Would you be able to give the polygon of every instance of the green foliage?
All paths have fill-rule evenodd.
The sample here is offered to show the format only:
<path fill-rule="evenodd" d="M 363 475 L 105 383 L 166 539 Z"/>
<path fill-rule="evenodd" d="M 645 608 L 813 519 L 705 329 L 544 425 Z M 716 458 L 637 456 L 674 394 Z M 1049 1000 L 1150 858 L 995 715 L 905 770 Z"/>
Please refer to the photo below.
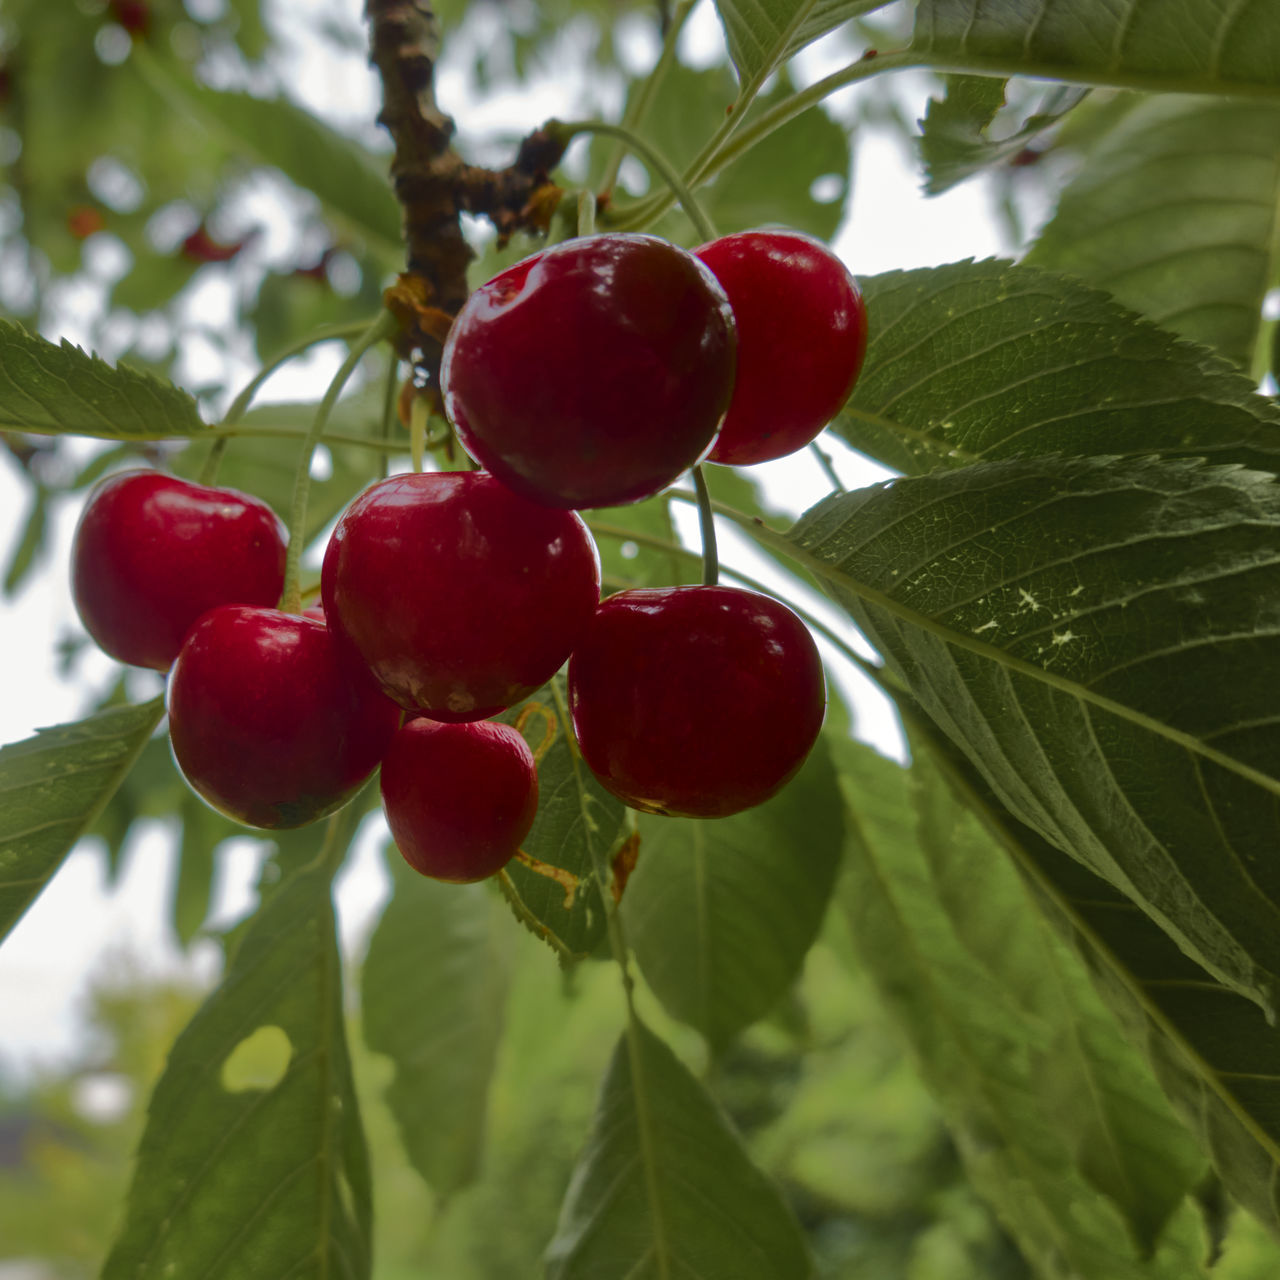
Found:
<path fill-rule="evenodd" d="M 1176 333 L 1209 346 L 1248 370 L 1254 357 L 1267 287 L 1277 278 L 1277 208 L 1280 203 L 1280 107 L 1269 103 L 1170 96 L 1147 99 L 1125 115 L 1088 155 L 1083 169 L 1063 191 L 1054 217 L 1043 230 L 1026 261 L 1082 277 Z"/>
<path fill-rule="evenodd" d="M 492 895 L 479 885 L 453 886 L 432 882 L 410 870 L 393 846 L 388 855 L 395 891 L 371 940 L 362 973 L 362 1017 L 365 1042 L 371 1050 L 389 1055 L 397 1071 L 385 1094 L 414 1167 L 442 1199 L 469 1184 L 477 1177 L 484 1141 L 490 1082 L 504 1026 L 510 960 L 507 921 L 497 914 Z M 402 980 L 406 973 L 415 975 L 412 984 Z"/>
<path fill-rule="evenodd" d="M 798 777 L 767 804 L 728 819 L 708 820 L 640 817 L 640 858 L 622 901 L 622 920 L 645 978 L 672 1016 L 698 1029 L 718 1053 L 745 1027 L 770 1011 L 790 988 L 818 931 L 838 869 L 844 831 L 836 777 L 824 743 L 819 745 Z"/>
<path fill-rule="evenodd" d="M 6 798 L 0 814 L 0 939 L 7 933 L 55 873 L 74 844 L 91 827 L 139 755 L 164 713 L 161 699 L 139 706 L 112 707 L 80 722 L 40 731 L 32 738 L 0 749 L 0 791 Z"/>
<path fill-rule="evenodd" d="M 1129 0 L 1121 6 L 1102 0 L 1047 0 L 1034 8 L 1012 0 L 919 0 L 912 48 L 931 64 L 986 74 L 1024 74 L 1059 80 L 1192 92 L 1280 94 L 1280 14 L 1270 5 L 1223 6 L 1214 0 L 1199 0 L 1175 7 L 1164 0 Z"/>
<path fill-rule="evenodd" d="M 716 0 L 732 59 L 749 94 L 776 68 L 806 46 L 850 19 L 883 7 L 889 0 L 749 0 Z"/>
<path fill-rule="evenodd" d="M 1016 1236 L 1026 1257 L 1048 1274 L 1058 1267 L 1083 1275 L 1189 1277 L 1199 1274 L 1204 1249 L 1195 1208 L 1187 1201 L 1204 1159 L 1155 1089 L 1147 1068 L 1108 1015 L 1084 968 L 1041 918 L 1031 890 L 972 814 L 955 801 L 918 740 L 909 773 L 861 747 L 846 746 L 843 778 L 857 825 L 840 894 L 862 960 L 906 1028 L 927 1079 L 947 1110 L 970 1175 Z"/>
<path fill-rule="evenodd" d="M 140 63 L 145 78 L 158 90 L 164 108 L 185 110 L 216 134 L 232 152 L 280 170 L 301 188 L 311 192 L 353 228 L 381 243 L 380 247 L 393 254 L 399 245 L 400 213 L 384 176 L 384 169 L 367 150 L 318 121 L 314 116 L 285 99 L 266 99 L 246 93 L 220 92 L 201 87 L 187 78 L 168 76 L 148 58 Z"/>
<path fill-rule="evenodd" d="M 1139 319 L 1097 291 L 1070 279 L 994 260 L 880 275 L 862 281 L 872 323 L 866 372 L 833 427 L 847 442 L 906 474 L 914 475 L 1001 458 L 1051 455 L 1197 456 L 1275 472 L 1280 458 L 1280 415 L 1273 401 L 1258 395 L 1253 384 L 1219 358 Z"/>
<path fill-rule="evenodd" d="M 1211 1158 L 1230 1193 L 1274 1230 L 1280 1225 L 1272 1190 L 1280 1160 L 1280 1139 L 1272 1104 L 1278 1078 L 1275 1072 L 1280 1036 L 1253 1004 L 1210 979 L 1128 900 L 1080 866 L 1065 859 L 1015 820 L 1004 818 L 1005 829 L 1027 864 L 1036 868 L 1053 914 L 1081 955 L 1130 1038 L 1143 1047 L 1166 1094 Z"/>
<path fill-rule="evenodd" d="M 547 1280 L 659 1277 L 682 1273 L 696 1277 L 752 1280 L 786 1276 L 800 1280 L 810 1273 L 802 1237 L 773 1186 L 759 1173 L 709 1097 L 663 1042 L 634 1018 L 620 1039 L 607 1072 L 586 1148 L 570 1184 L 558 1227 L 547 1253 Z"/>
<path fill-rule="evenodd" d="M 921 124 L 920 152 L 926 175 L 925 191 L 936 195 L 990 166 L 1015 156 L 1042 132 L 1056 124 L 1083 99 L 1088 90 L 1056 86 L 1048 92 L 1039 110 L 1030 116 L 1020 128 L 996 139 L 989 136 L 989 129 L 1005 102 L 1006 83 L 998 79 L 978 76 L 953 75 L 946 77 L 944 98 L 930 100 Z"/>
<path fill-rule="evenodd" d="M 114 368 L 65 341 L 58 346 L 31 334 L 15 323 L 0 321 L 0 430 L 47 434 L 68 433 L 117 440 L 156 440 L 194 435 L 205 429 L 194 400 L 186 392 L 147 373 L 122 365 Z"/>
<path fill-rule="evenodd" d="M 503 889 L 516 916 L 566 960 L 586 958 L 602 943 L 606 928 L 605 906 L 596 868 L 608 862 L 621 838 L 625 807 L 598 783 L 582 761 L 571 733 L 564 683 L 561 677 L 497 718 L 520 728 L 538 760 L 539 802 L 534 824 L 521 849 L 546 868 L 568 873 L 568 884 L 514 861 L 506 868 Z"/>
<path fill-rule="evenodd" d="M 1274 918 L 1280 898 L 1265 861 L 1280 776 L 1268 704 L 1275 660 L 1272 569 L 1280 493 L 1270 475 L 1194 462 L 1070 460 L 1050 459 L 979 465 L 826 500 L 797 526 L 794 539 L 929 714 L 967 754 L 1018 818 L 1134 898 L 1209 971 L 1271 1011 L 1277 998 Z"/>
<path fill-rule="evenodd" d="M 843 127 L 822 112 L 809 112 L 790 121 L 745 154 L 700 194 L 700 202 L 721 235 L 776 222 L 827 239 L 838 228 L 848 191 L 849 142 Z M 694 70 L 677 65 L 664 77 L 664 92 L 648 111 L 636 132 L 674 163 L 684 166 L 693 161 L 701 142 L 724 121 L 726 110 L 734 101 L 736 89 L 732 75 L 723 67 Z M 749 121 L 786 99 L 795 91 L 784 72 L 776 86 L 756 98 L 746 116 Z M 677 212 L 664 222 L 664 231 L 681 242 L 696 246 L 699 238 L 691 223 Z M 813 187 L 820 179 L 831 185 L 821 201 L 814 198 Z"/>
<path fill-rule="evenodd" d="M 365 1145 L 352 1078 L 342 1016 L 341 978 L 330 892 L 330 869 L 321 859 L 319 832 L 315 832 L 316 862 L 293 875 L 272 894 L 232 952 L 226 978 L 179 1037 L 151 1100 L 121 1234 L 105 1264 L 103 1280 L 208 1271 L 228 1275 L 274 1277 L 295 1269 L 357 1277 L 370 1275 L 371 1192 Z M 340 817 L 331 820 L 329 840 L 345 839 Z"/>

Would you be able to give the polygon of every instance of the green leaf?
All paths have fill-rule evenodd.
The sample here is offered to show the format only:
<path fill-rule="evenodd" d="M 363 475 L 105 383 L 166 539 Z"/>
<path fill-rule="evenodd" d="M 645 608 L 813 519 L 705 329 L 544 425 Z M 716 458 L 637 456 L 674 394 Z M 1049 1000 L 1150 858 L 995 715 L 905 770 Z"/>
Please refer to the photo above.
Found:
<path fill-rule="evenodd" d="M 953 75 L 945 77 L 945 96 L 931 99 L 921 122 L 920 151 L 926 174 L 925 192 L 937 196 L 966 179 L 1019 153 L 1040 133 L 1056 124 L 1087 95 L 1088 90 L 1058 86 L 1050 90 L 1038 111 L 1028 117 L 1022 127 L 997 139 L 987 133 L 1005 101 L 1005 81 L 989 77 Z"/>
<path fill-rule="evenodd" d="M 4 938 L 53 875 L 77 840 L 92 826 L 132 766 L 164 714 L 163 698 L 142 705 L 111 708 L 80 722 L 41 730 L 33 737 L 0 749 L 0 870 L 0 939 Z"/>
<path fill-rule="evenodd" d="M 1280 656 L 1274 606 L 1280 586 L 1280 488 L 1271 476 L 1193 461 L 1046 459 L 991 464 L 878 486 L 822 502 L 797 524 L 791 539 L 932 718 L 974 763 L 1009 809 L 1056 847 L 1069 852 L 1138 903 L 1211 973 L 1272 1011 L 1280 998 L 1280 867 L 1272 855 L 1280 782 Z"/>
<path fill-rule="evenodd" d="M 2 589 L 5 598 L 12 598 L 28 576 L 45 541 L 48 519 L 48 491 L 41 486 L 33 489 L 31 505 L 22 534 L 15 546 L 3 579 Z"/>
<path fill-rule="evenodd" d="M 851 399 L 831 427 L 845 440 L 898 470 L 915 474 L 997 458 L 1051 454 L 1200 456 L 1280 471 L 1280 412 L 1241 373 L 1207 351 L 1184 342 L 1126 310 L 1100 292 L 1069 278 L 995 260 L 879 275 L 862 281 L 872 327 L 865 368 Z"/>
<path fill-rule="evenodd" d="M 535 822 L 521 849 L 545 866 L 567 872 L 574 883 L 569 887 L 514 860 L 505 869 L 504 891 L 517 917 L 564 958 L 582 958 L 592 953 L 604 938 L 606 927 L 604 901 L 594 870 L 600 860 L 607 863 L 621 837 L 626 807 L 601 787 L 582 760 L 572 734 L 563 679 L 557 676 L 550 684 L 496 718 L 521 728 L 538 761 L 539 801 Z"/>
<path fill-rule="evenodd" d="M 1083 168 L 1060 196 L 1057 210 L 1028 256 L 1028 263 L 1081 276 L 1175 333 L 1215 348 L 1236 364 L 1249 368 L 1258 338 L 1264 295 L 1276 272 L 1280 194 L 1280 107 L 1271 103 L 1162 96 L 1139 104 L 1088 154 Z"/>
<path fill-rule="evenodd" d="M 696 1280 L 804 1280 L 812 1271 L 802 1234 L 776 1189 L 757 1169 L 713 1101 L 662 1041 L 634 1019 L 619 1041 L 606 1076 L 590 1134 L 568 1190 L 556 1233 L 546 1254 L 548 1280 L 664 1280 L 678 1276 Z"/>
<path fill-rule="evenodd" d="M 116 440 L 150 440 L 194 436 L 206 430 L 193 398 L 171 384 L 123 364 L 115 368 L 64 340 L 59 346 L 31 334 L 15 323 L 0 320 L 0 429 L 43 434 L 70 433 Z"/>
<path fill-rule="evenodd" d="M 923 1075 L 944 1109 L 971 1177 L 1039 1274 L 1179 1280 L 1200 1275 L 1203 1246 L 1196 1209 L 1186 1199 L 1204 1168 L 1193 1139 L 1168 1107 L 1151 1072 L 1091 985 L 1087 970 L 1040 914 L 1034 893 L 982 825 L 952 795 L 920 740 L 912 738 L 913 766 L 905 771 L 857 743 L 845 743 L 840 760 L 854 828 L 839 893 L 860 958 L 914 1048 Z"/>
<path fill-rule="evenodd" d="M 371 939 L 362 974 L 362 1022 L 365 1042 L 371 1050 L 391 1057 L 396 1074 L 384 1093 L 413 1166 L 440 1196 L 447 1196 L 476 1180 L 485 1140 L 490 1083 L 504 1024 L 511 958 L 508 922 L 497 915 L 495 897 L 482 885 L 449 885 L 427 879 L 410 869 L 394 847 L 389 845 L 388 856 L 394 892 Z"/>
<path fill-rule="evenodd" d="M 1005 810 L 971 765 L 917 713 L 911 716 L 911 735 L 918 751 L 926 737 L 928 755 L 944 771 L 958 798 L 968 804 L 1024 871 L 1047 917 L 1074 949 L 1133 1044 L 1141 1048 L 1174 1107 L 1214 1163 L 1230 1194 L 1279 1235 L 1280 1209 L 1273 1193 L 1280 1171 L 1280 1030 L 1269 1026 L 1256 1005 L 1211 979 L 1129 900 L 1077 862 L 1067 858 Z"/>
<path fill-rule="evenodd" d="M 802 48 L 850 19 L 883 7 L 889 0 L 716 0 L 716 7 L 723 25 L 731 57 L 749 97 L 768 75 Z"/>
<path fill-rule="evenodd" d="M 172 910 L 175 933 L 182 944 L 187 947 L 197 935 L 208 915 L 212 900 L 215 865 L 214 855 L 217 845 L 235 831 L 246 831 L 210 808 L 183 784 L 183 789 L 178 810 L 181 826 Z"/>
<path fill-rule="evenodd" d="M 795 981 L 825 913 L 839 863 L 844 834 L 842 804 L 825 740 L 821 738 L 801 773 L 773 800 L 739 815 L 714 821 L 641 816 L 639 857 L 620 904 L 625 931 L 645 978 L 671 1015 L 697 1028 L 718 1053 L 745 1027 L 771 1011 Z"/>
<path fill-rule="evenodd" d="M 234 949 L 226 976 L 176 1041 L 150 1102 L 121 1233 L 104 1266 L 103 1280 L 145 1280 L 149 1277 L 200 1276 L 271 1280 L 288 1275 L 370 1277 L 370 1176 L 345 1038 L 340 967 L 328 869 L 312 863 L 270 894 Z"/>
<path fill-rule="evenodd" d="M 146 79 L 169 106 L 194 117 L 230 149 L 257 162 L 276 167 L 300 188 L 312 192 L 329 210 L 397 256 L 401 251 L 400 209 L 392 193 L 385 163 L 375 160 L 365 148 L 326 125 L 290 100 L 261 98 L 245 93 L 208 89 L 187 78 L 172 75 L 153 60 L 136 60 Z"/>
<path fill-rule="evenodd" d="M 270 42 L 262 19 L 260 0 L 228 0 L 236 28 L 236 42 L 247 58 L 253 60 L 261 58 L 266 52 Z"/>
<path fill-rule="evenodd" d="M 911 48 L 934 67 L 994 75 L 1022 75 L 1087 83 L 1189 92 L 1280 94 L 1280 10 L 1268 2 L 1225 3 L 1221 0 L 1048 0 L 1032 5 L 1019 0 L 918 0 Z"/>
<path fill-rule="evenodd" d="M 1051 907 L 1134 1043 L 1143 1047 L 1166 1094 L 1214 1164 L 1231 1194 L 1275 1232 L 1280 1233 L 1280 1215 L 1273 1190 L 1280 1175 L 1280 1034 L 1253 1003 L 1209 978 L 1148 918 L 1110 886 L 1051 847 L 1015 819 L 1007 818 L 1007 825 L 1049 889 Z"/>

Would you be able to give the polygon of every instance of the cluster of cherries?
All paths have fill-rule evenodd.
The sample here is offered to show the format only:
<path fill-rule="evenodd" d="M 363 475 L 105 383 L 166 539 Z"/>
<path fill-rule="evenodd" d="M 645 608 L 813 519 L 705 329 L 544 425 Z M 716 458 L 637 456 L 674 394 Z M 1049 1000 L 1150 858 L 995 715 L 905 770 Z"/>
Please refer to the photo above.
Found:
<path fill-rule="evenodd" d="M 819 243 L 791 232 L 757 231 L 722 238 L 691 254 L 651 235 L 605 234 L 572 240 L 529 257 L 476 290 L 457 318 L 445 347 L 441 380 L 446 413 L 481 471 L 408 473 L 373 483 L 343 513 L 326 548 L 319 605 L 296 615 L 276 608 L 285 577 L 286 533 L 276 515 L 256 497 L 143 470 L 110 476 L 91 496 L 75 534 L 72 593 L 85 627 L 106 652 L 125 662 L 167 671 L 171 749 L 190 786 L 219 811 L 257 828 L 299 827 L 341 807 L 381 763 L 382 800 L 396 845 L 415 868 L 439 879 L 470 882 L 493 874 L 517 852 L 534 819 L 538 790 L 535 758 L 518 730 L 490 719 L 542 687 L 567 660 L 571 720 L 581 757 L 607 790 L 644 812 L 703 817 L 731 815 L 773 796 L 799 768 L 821 729 L 826 694 L 819 655 L 801 619 L 771 597 L 722 585 L 623 590 L 601 602 L 599 554 L 577 509 L 638 501 L 656 494 L 701 459 L 736 465 L 779 457 L 807 444 L 844 403 L 863 362 L 866 310 L 849 271 Z"/>

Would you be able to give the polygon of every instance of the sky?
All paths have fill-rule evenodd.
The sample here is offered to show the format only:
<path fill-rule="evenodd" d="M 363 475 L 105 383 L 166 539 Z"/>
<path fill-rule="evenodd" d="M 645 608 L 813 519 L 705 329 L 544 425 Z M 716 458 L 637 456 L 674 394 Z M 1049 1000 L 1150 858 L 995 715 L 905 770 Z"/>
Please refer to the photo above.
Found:
<path fill-rule="evenodd" d="M 166 919 L 174 868 L 162 830 L 156 827 L 131 842 L 117 885 L 105 885 L 103 856 L 91 843 L 77 849 L 0 949 L 0 1074 L 20 1077 L 40 1065 L 66 1061 L 84 1044 L 84 999 L 94 978 L 128 963 L 144 973 L 210 982 L 217 976 L 219 949 L 207 938 L 183 955 Z M 834 247 L 857 275 L 1003 253 L 990 190 L 979 180 L 926 200 L 912 159 L 894 137 L 870 131 L 860 139 L 853 195 Z M 15 600 L 0 602 L 0 634 L 4 635 L 4 692 L 0 699 L 0 743 L 19 741 L 41 726 L 77 719 L 84 711 L 83 685 L 69 685 L 58 677 L 55 640 L 79 629 L 70 600 L 67 565 L 77 509 L 59 509 L 43 561 Z M 336 61 L 304 34 L 335 11 L 351 26 L 359 16 L 360 0 L 292 0 L 288 30 L 297 33 L 284 66 L 285 80 L 299 100 L 341 127 L 366 128 L 376 112 L 377 85 L 350 59 Z M 573 112 L 572 86 L 557 69 L 548 70 L 534 97 L 510 95 L 476 104 L 468 78 L 445 63 L 437 82 L 444 105 L 476 127 L 526 130 L 529 121 Z M 336 887 L 344 945 L 358 949 L 386 896 L 386 879 L 377 854 L 384 830 L 379 814 L 367 821 Z M 242 841 L 221 850 L 211 926 L 228 925 L 251 908 L 258 856 Z M 760 468 L 770 499 L 797 514 L 829 490 L 815 460 L 807 452 Z M 858 706 L 858 733 L 890 754 L 901 753 L 901 741 L 890 709 L 838 658 L 829 658 L 828 669 Z M 268 383 L 263 399 L 310 398 L 335 370 L 342 354 L 330 343 Z M 25 521 L 26 494 L 8 454 L 0 462 L 0 563 L 5 563 Z M 709 0 L 703 0 L 684 34 L 686 58 L 702 66 L 724 55 L 719 26 Z M 252 213 L 267 229 L 266 245 L 288 234 L 289 215 L 267 182 L 253 197 Z M 721 558 L 768 583 L 771 570 L 735 530 L 721 530 Z M 843 64 L 838 40 L 812 46 L 798 59 L 797 78 L 806 83 Z M 852 489 L 886 474 L 837 443 L 831 447 L 842 480 Z M 188 302 L 210 318 L 230 311 L 226 286 L 212 281 Z M 910 73 L 898 78 L 897 91 L 921 115 L 930 82 Z M 101 654 L 87 654 L 81 668 L 91 683 L 107 684 L 117 668 Z M 841 616 L 818 597 L 803 602 L 827 621 L 842 627 Z M 650 42 L 637 36 L 631 56 L 640 64 L 655 55 Z M 696 516 L 690 509 L 681 535 L 697 546 Z M 138 697 L 150 697 L 156 677 L 138 673 Z M 204 373 L 197 350 L 184 371 L 197 382 Z M 848 109 L 847 91 L 831 105 L 837 116 Z M 332 86 L 340 80 L 345 88 L 337 108 Z M 247 361 L 235 380 L 242 383 L 254 370 Z M 81 338 L 71 327 L 50 337 Z"/>

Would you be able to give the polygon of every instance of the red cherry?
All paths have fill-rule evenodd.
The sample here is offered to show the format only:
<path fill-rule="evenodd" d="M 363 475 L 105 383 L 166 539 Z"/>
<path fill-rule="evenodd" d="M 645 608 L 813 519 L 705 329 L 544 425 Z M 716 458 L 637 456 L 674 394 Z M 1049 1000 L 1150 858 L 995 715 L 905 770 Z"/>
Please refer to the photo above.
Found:
<path fill-rule="evenodd" d="M 456 883 L 479 881 L 497 872 L 516 852 L 532 825 L 537 807 L 538 783 L 535 759 L 521 735 L 513 727 L 489 721 L 447 724 L 419 717 L 398 730 L 382 763 L 381 788 L 386 817 L 396 844 L 408 863 L 425 876 Z"/>
<path fill-rule="evenodd" d="M 161 472 L 140 470 L 113 475 L 97 486 L 86 504 L 75 533 L 72 555 L 72 589 L 75 606 L 88 632 L 105 652 L 122 662 L 164 670 L 173 662 L 189 629 L 207 610 L 222 604 L 275 605 L 282 591 L 286 550 L 285 527 L 267 504 L 243 492 L 200 485 Z"/>
<path fill-rule="evenodd" d="M 694 251 L 716 276 L 730 299 L 738 329 L 739 365 L 733 397 L 709 461 L 740 466 L 775 459 L 796 451 L 813 440 L 845 403 L 861 370 L 867 340 L 867 312 L 858 285 L 843 263 L 816 239 L 790 231 L 748 231 L 721 238 Z"/>
<path fill-rule="evenodd" d="M 67 230 L 74 239 L 82 241 L 103 230 L 106 224 L 102 212 L 95 207 L 87 205 L 77 205 L 68 211 L 66 219 Z"/>
<path fill-rule="evenodd" d="M 592 538 L 579 516 L 528 502 L 484 472 L 402 474 L 373 484 L 353 501 L 334 529 L 322 567 L 322 596 L 329 625 L 360 655 L 386 693 L 408 709 L 447 722 L 484 720 L 541 687 L 563 663 L 589 624 L 599 597 L 599 561 Z"/>
<path fill-rule="evenodd" d="M 732 393 L 735 345 L 732 313 L 713 277 L 693 256 L 656 236 L 609 234 L 571 240 L 523 260 L 474 292 L 454 322 L 444 349 L 441 382 L 447 412 L 463 445 L 480 463 L 516 492 L 553 507 L 586 508 L 638 501 L 659 492 L 706 454 Z"/>
<path fill-rule="evenodd" d="M 151 20 L 150 4 L 146 0 L 111 0 L 110 8 L 112 16 L 131 36 L 145 36 L 150 28 Z"/>
<path fill-rule="evenodd" d="M 273 609 L 231 605 L 207 612 L 190 632 L 170 675 L 167 697 L 172 748 L 177 764 L 193 789 L 214 808 L 247 825 L 271 829 L 303 826 L 333 811 L 350 799 L 380 762 L 399 723 L 400 709 L 383 697 L 366 678 L 354 678 L 323 622 Z"/>
<path fill-rule="evenodd" d="M 190 261 L 202 264 L 211 263 L 221 263 L 233 260 L 256 236 L 252 234 L 236 241 L 226 242 L 215 240 L 203 224 L 183 240 L 181 247 L 181 255 Z"/>
<path fill-rule="evenodd" d="M 703 818 L 727 816 L 768 800 L 797 772 L 817 737 L 825 712 L 825 684 L 820 658 L 804 623 L 787 607 L 767 596 L 721 585 L 621 591 L 601 603 L 586 639 L 575 650 L 569 668 L 570 711 L 582 756 L 604 787 L 631 806 L 648 812 Z"/>

